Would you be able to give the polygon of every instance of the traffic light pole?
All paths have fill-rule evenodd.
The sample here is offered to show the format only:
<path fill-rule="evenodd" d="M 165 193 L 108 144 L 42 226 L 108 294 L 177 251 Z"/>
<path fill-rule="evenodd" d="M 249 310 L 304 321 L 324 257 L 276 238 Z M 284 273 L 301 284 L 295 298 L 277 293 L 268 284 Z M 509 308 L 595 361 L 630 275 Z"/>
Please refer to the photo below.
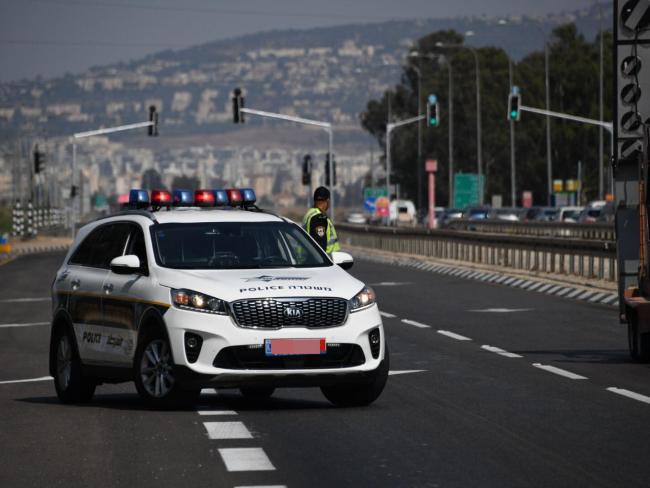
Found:
<path fill-rule="evenodd" d="M 423 120 L 425 117 L 425 115 L 418 115 L 418 116 L 407 119 L 393 123 L 387 123 L 386 128 L 386 140 L 385 144 L 386 158 L 386 184 L 387 196 L 390 202 L 390 185 L 391 163 L 391 135 L 393 130 L 397 128 Z"/>
<path fill-rule="evenodd" d="M 77 140 L 89 137 L 137 129 L 153 126 L 157 123 L 153 121 L 146 121 L 148 122 L 143 122 L 88 131 L 73 134 L 72 139 L 72 165 L 71 186 L 75 187 L 77 172 L 77 163 L 76 159 L 77 149 Z M 77 213 L 78 215 L 77 208 L 78 204 L 76 195 L 71 195 L 71 214 L 70 218 L 71 236 L 74 241 L 75 235 L 75 228 Z"/>
<path fill-rule="evenodd" d="M 332 124 L 328 122 L 319 121 L 292 116 L 269 112 L 245 108 L 240 108 L 238 112 L 279 120 L 289 121 L 295 123 L 317 127 L 324 129 L 328 134 L 328 150 L 333 163 L 334 154 L 333 149 L 333 131 Z M 330 219 L 335 223 L 335 210 L 334 181 L 334 164 L 329 164 L 330 198 Z"/>

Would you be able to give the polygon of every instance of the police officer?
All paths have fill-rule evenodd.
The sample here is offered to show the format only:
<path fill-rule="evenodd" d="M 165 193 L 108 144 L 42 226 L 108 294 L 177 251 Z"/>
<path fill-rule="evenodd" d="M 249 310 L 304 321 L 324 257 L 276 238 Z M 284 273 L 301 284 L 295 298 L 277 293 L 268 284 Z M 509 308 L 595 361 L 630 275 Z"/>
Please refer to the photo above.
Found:
<path fill-rule="evenodd" d="M 321 186 L 316 189 L 314 193 L 314 206 L 308 210 L 303 219 L 303 227 L 328 254 L 341 250 L 334 225 L 328 217 L 326 213 L 329 208 L 330 198 L 330 191 L 325 187 Z"/>

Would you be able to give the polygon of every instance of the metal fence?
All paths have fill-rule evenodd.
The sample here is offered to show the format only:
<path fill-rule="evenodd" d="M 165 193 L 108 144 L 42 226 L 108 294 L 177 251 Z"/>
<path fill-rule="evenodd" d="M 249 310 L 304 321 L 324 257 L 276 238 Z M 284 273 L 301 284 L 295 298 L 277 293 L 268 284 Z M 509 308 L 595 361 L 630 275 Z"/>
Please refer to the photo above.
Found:
<path fill-rule="evenodd" d="M 589 279 L 616 281 L 616 244 L 614 240 L 578 239 L 574 238 L 499 234 L 470 231 L 448 230 L 430 230 L 397 228 L 344 224 L 337 224 L 337 230 L 342 244 L 375 249 L 390 252 L 467 262 L 484 265 L 504 267 L 541 274 L 545 273 L 567 275 Z"/>
<path fill-rule="evenodd" d="M 567 238 L 578 239 L 585 239 L 605 241 L 615 241 L 615 229 L 613 223 L 605 224 L 590 224 L 555 222 L 528 222 L 493 220 L 478 221 L 474 220 L 459 220 L 451 220 L 447 226 L 448 230 L 459 230 L 501 234 Z"/>

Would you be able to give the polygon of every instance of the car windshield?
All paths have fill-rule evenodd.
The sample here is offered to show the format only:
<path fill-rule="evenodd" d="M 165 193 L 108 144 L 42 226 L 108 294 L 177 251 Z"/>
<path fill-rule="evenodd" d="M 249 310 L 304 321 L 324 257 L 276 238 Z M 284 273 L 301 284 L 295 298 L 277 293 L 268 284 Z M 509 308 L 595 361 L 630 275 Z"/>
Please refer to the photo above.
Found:
<path fill-rule="evenodd" d="M 330 266 L 331 262 L 320 248 L 311 241 L 297 225 L 285 222 L 217 222 L 219 223 L 159 224 L 152 226 L 152 238 L 156 260 L 160 266 L 179 269 L 248 269 L 298 267 L 315 267 Z"/>

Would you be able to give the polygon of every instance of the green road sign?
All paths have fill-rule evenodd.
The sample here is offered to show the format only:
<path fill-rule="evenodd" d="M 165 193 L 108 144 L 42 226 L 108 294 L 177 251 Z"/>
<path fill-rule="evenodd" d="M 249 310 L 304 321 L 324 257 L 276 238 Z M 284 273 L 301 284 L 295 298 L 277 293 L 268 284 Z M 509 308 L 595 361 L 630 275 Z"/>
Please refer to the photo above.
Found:
<path fill-rule="evenodd" d="M 479 180 L 477 174 L 465 173 L 456 173 L 454 177 L 454 200 L 453 204 L 454 208 L 462 208 L 479 204 Z M 481 174 L 481 185 L 484 186 L 484 176 Z"/>

